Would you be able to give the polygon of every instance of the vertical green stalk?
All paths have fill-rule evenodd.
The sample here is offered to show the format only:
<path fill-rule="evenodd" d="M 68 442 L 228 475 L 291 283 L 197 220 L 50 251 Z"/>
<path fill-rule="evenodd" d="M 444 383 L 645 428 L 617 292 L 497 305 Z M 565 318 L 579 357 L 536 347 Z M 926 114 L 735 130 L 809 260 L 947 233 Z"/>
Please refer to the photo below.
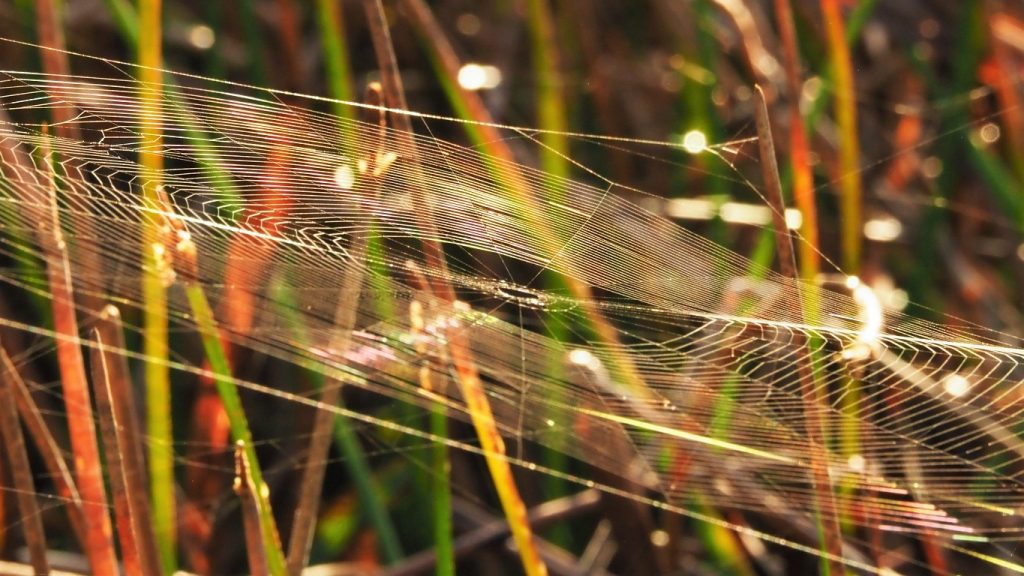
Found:
<path fill-rule="evenodd" d="M 174 573 L 177 563 L 177 545 L 174 464 L 170 386 L 167 296 L 161 272 L 162 263 L 157 252 L 160 245 L 158 224 L 148 221 L 143 223 L 142 240 L 143 352 L 147 360 L 145 367 L 147 429 L 150 440 L 149 459 L 154 526 L 162 566 L 165 573 Z M 140 71 L 140 100 L 142 107 L 142 127 L 148 138 L 159 139 L 161 131 L 161 25 L 161 0 L 139 0 L 138 29 L 135 33 Z M 143 188 L 144 202 L 153 207 L 158 205 L 157 195 L 163 163 L 161 154 L 152 147 L 140 152 L 140 162 L 143 168 Z"/>
<path fill-rule="evenodd" d="M 431 466 L 433 472 L 430 485 L 434 506 L 433 520 L 435 537 L 435 548 L 437 561 L 436 572 L 437 576 L 454 576 L 455 572 L 452 518 L 451 514 L 452 502 L 449 476 L 450 466 L 448 447 L 443 441 L 437 440 L 431 446 L 432 455 Z M 443 404 L 438 403 L 430 412 L 430 432 L 438 439 L 448 438 L 448 416 Z"/>
<path fill-rule="evenodd" d="M 269 500 L 269 492 L 264 481 L 253 444 L 251 433 L 236 385 L 232 379 L 230 366 L 221 341 L 212 310 L 200 284 L 192 278 L 186 282 L 186 295 L 202 339 L 203 347 L 213 373 L 217 390 L 225 409 L 233 439 L 244 444 L 243 448 L 249 464 L 249 484 L 256 488 L 255 495 L 258 505 L 258 513 L 265 554 L 269 573 L 275 576 L 287 576 L 285 562 Z"/>
<path fill-rule="evenodd" d="M 561 201 L 564 195 L 564 179 L 570 176 L 570 164 L 566 157 L 569 152 L 567 109 L 563 79 L 562 60 L 558 49 L 556 29 L 548 0 L 528 0 L 527 5 L 527 19 L 533 68 L 535 75 L 536 93 L 537 125 L 542 131 L 538 139 L 542 145 L 539 149 L 540 165 L 545 175 L 545 185 L 555 201 Z M 569 460 L 564 450 L 549 446 L 543 451 L 542 460 L 548 468 L 564 471 L 568 469 Z M 544 480 L 546 498 L 556 498 L 568 494 L 568 487 L 563 479 L 549 475 Z M 551 531 L 550 538 L 553 543 L 565 547 L 570 544 L 571 535 L 566 524 L 561 523 Z M 568 336 L 565 322 L 547 322 L 549 336 L 557 341 L 564 341 Z M 557 377 L 562 370 L 563 358 L 557 353 L 547 360 L 553 377 Z M 562 290 L 566 288 L 566 283 L 554 275 L 547 275 L 545 282 L 547 289 Z M 561 398 L 552 398 L 556 402 L 561 402 Z"/>

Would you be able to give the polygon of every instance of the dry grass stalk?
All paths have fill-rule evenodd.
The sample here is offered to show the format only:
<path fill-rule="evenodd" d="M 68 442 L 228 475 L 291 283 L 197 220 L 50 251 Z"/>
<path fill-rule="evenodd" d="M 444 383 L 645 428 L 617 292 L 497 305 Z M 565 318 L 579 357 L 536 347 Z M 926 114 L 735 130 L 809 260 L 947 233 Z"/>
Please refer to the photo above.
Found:
<path fill-rule="evenodd" d="M 269 569 L 262 531 L 260 516 L 260 505 L 259 488 L 252 483 L 252 474 L 244 440 L 238 440 L 236 444 L 235 457 L 236 468 L 234 486 L 234 491 L 240 498 L 250 574 L 269 574 Z"/>
<path fill-rule="evenodd" d="M 144 440 L 140 432 L 131 389 L 130 374 L 125 357 L 118 352 L 125 349 L 119 311 L 115 306 L 106 306 L 101 313 L 99 321 L 93 332 L 95 344 L 92 355 L 93 386 L 96 391 L 96 401 L 108 464 L 108 473 L 115 500 L 115 508 L 126 569 L 131 573 L 153 576 L 161 574 L 158 553 L 152 530 L 152 518 L 147 496 L 147 483 L 142 448 Z M 133 563 L 137 572 L 131 570 Z"/>
<path fill-rule="evenodd" d="M 794 345 L 797 349 L 797 368 L 804 402 L 805 424 L 811 459 L 811 479 L 822 538 L 823 566 L 825 573 L 839 575 L 844 574 L 842 538 L 836 513 L 836 506 L 829 474 L 824 435 L 823 404 L 811 363 L 810 351 L 806 345 L 806 339 L 800 332 L 793 332 Z M 792 240 L 785 221 L 785 207 L 775 154 L 774 143 L 764 93 L 760 86 L 755 86 L 757 101 L 755 107 L 760 156 L 767 196 L 771 209 L 781 273 L 795 282 L 797 278 Z M 803 316 L 802 302 L 797 302 L 797 313 Z"/>
<path fill-rule="evenodd" d="M 111 407 L 110 395 L 111 379 L 122 375 L 112 376 L 109 359 L 102 348 L 108 344 L 94 327 L 93 332 L 93 340 L 96 346 L 92 349 L 91 360 L 92 381 L 97 405 L 97 415 L 110 484 L 115 520 L 124 568 L 130 574 L 141 574 L 142 569 L 136 541 L 136 532 L 132 520 L 122 461 L 122 447 L 119 442 L 116 430 L 118 423 Z"/>
<path fill-rule="evenodd" d="M 21 517 L 20 524 L 29 551 L 30 561 L 36 574 L 49 574 L 49 567 L 46 555 L 46 538 L 38 505 L 36 501 L 34 484 L 16 405 L 13 378 L 10 370 L 2 370 L 0 374 L 0 436 L 3 440 L 4 446 L 2 453 L 6 455 L 17 497 L 17 503 Z M 10 362 L 5 350 L 0 347 L 0 352 L 3 356 L 5 365 Z"/>
<path fill-rule="evenodd" d="M 70 75 L 70 68 L 60 16 L 59 5 L 55 0 L 35 0 L 36 18 L 36 30 L 41 47 L 40 54 L 43 71 L 56 77 L 65 77 Z M 77 141 L 81 139 L 78 124 L 72 121 L 76 113 L 69 104 L 51 107 L 53 127 L 55 134 L 59 137 Z M 97 275 L 101 269 L 98 252 L 83 249 L 80 245 L 71 246 L 77 260 L 82 264 L 81 269 Z M 78 219 L 75 225 L 77 238 L 90 239 L 95 237 L 92 220 L 88 219 Z M 88 293 L 78 294 L 79 300 L 85 310 L 91 311 L 98 308 L 98 299 Z"/>
<path fill-rule="evenodd" d="M 527 518 L 526 509 L 514 481 L 503 440 L 498 431 L 491 408 L 475 365 L 465 333 L 457 325 L 447 330 L 450 355 L 469 414 L 478 435 L 492 479 L 519 550 L 526 573 L 530 576 L 547 574 L 546 566 L 538 554 Z M 381 71 L 387 105 L 401 111 L 408 109 L 382 5 L 380 0 L 363 0 Z M 454 290 L 446 280 L 447 267 L 443 250 L 439 242 L 426 239 L 423 243 L 428 265 L 438 279 L 434 291 L 446 302 L 457 305 Z M 421 221 L 425 227 L 426 238 L 438 238 L 429 198 L 422 198 L 426 190 L 414 184 L 413 196 L 424 217 Z M 409 159 L 415 172 L 418 165 L 409 116 L 400 112 L 392 113 L 393 123 L 406 140 L 404 148 L 413 156 Z"/>
<path fill-rule="evenodd" d="M 331 439 L 331 429 L 336 417 L 334 412 L 328 409 L 321 409 L 316 412 L 288 548 L 288 574 L 298 576 L 307 563 L 313 537 Z M 362 264 L 365 259 L 368 243 L 368 235 L 359 233 L 348 250 L 354 264 L 343 279 L 334 320 L 334 337 L 330 347 L 342 356 L 348 348 L 351 332 L 355 326 L 357 309 L 364 277 Z M 376 146 L 371 143 L 368 149 L 376 151 L 374 157 L 366 160 L 366 170 L 359 173 L 355 178 L 368 178 L 370 183 L 367 195 L 376 196 L 380 189 L 380 179 L 387 166 L 378 164 L 385 157 L 383 148 L 386 124 L 384 112 L 371 110 L 370 114 L 377 114 L 379 129 Z M 342 382 L 329 378 L 324 384 L 320 400 L 325 406 L 336 406 L 341 398 Z M 378 107 L 382 105 L 381 85 L 372 82 L 367 88 L 365 100 L 368 105 Z M 372 118 L 367 118 L 366 122 L 373 122 Z"/>
<path fill-rule="evenodd" d="M 47 275 L 52 301 L 57 353 L 75 468 L 77 483 L 82 499 L 83 512 L 88 526 L 85 551 L 95 574 L 114 574 L 117 569 L 111 522 L 107 510 L 107 501 L 84 361 L 80 347 L 70 268 L 66 246 L 61 230 L 57 205 L 57 188 L 52 166 L 53 158 L 48 146 L 44 145 L 40 161 L 45 164 L 46 189 L 37 186 L 38 195 L 33 216 L 39 224 L 38 239 L 46 261 Z"/>
<path fill-rule="evenodd" d="M 60 447 L 52 435 L 21 374 L 6 351 L 0 347 L 0 368 L 11 383 L 14 399 L 22 421 L 43 461 L 49 478 L 54 482 L 57 493 L 63 500 L 70 524 L 75 535 L 84 548 L 86 541 L 86 532 L 81 499 L 71 473 L 66 464 Z"/>

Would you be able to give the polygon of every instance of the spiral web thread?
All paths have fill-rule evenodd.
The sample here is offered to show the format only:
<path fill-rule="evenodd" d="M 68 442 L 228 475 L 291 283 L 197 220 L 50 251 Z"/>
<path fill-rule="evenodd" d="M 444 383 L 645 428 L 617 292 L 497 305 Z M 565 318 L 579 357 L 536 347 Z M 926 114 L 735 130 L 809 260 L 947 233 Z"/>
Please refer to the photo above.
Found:
<path fill-rule="evenodd" d="M 805 355 L 813 367 L 827 427 L 825 452 L 838 514 L 868 528 L 935 536 L 943 543 L 990 541 L 990 549 L 1021 539 L 1020 516 L 1024 502 L 1020 346 L 1007 336 L 979 328 L 953 329 L 891 312 L 872 321 L 868 304 L 846 293 L 800 284 L 754 266 L 748 260 L 626 200 L 610 180 L 597 187 L 548 175 L 431 137 L 398 135 L 390 131 L 379 146 L 377 127 L 285 104 L 276 94 L 230 86 L 224 91 L 163 86 L 162 138 L 145 133 L 139 94 L 149 88 L 130 78 L 57 77 L 25 72 L 2 72 L 0 106 L 18 121 L 0 123 L 0 251 L 13 265 L 0 271 L 6 287 L 48 297 L 45 276 L 29 264 L 44 258 L 33 234 L 48 178 L 41 150 L 52 149 L 59 192 L 59 218 L 69 242 L 82 255 L 72 266 L 77 292 L 102 296 L 129 310 L 140 306 L 142 222 L 164 223 L 168 215 L 141 200 L 146 175 L 135 159 L 145 149 L 166 157 L 160 178 L 176 218 L 186 226 L 199 252 L 200 282 L 213 303 L 242 292 L 255 298 L 255 324 L 243 330 L 221 321 L 229 340 L 327 374 L 345 383 L 416 404 L 446 403 L 454 417 L 469 418 L 455 386 L 431 393 L 420 389 L 420 368 L 432 370 L 435 383 L 449 379 L 448 366 L 424 358 L 443 356 L 445 325 L 466 332 L 502 432 L 510 439 L 534 441 L 645 485 L 658 495 L 651 503 L 703 518 L 692 503 L 808 522 L 815 507 L 805 405 L 795 367 Z M 338 288 L 354 268 L 367 272 L 356 325 L 346 350 L 333 350 Z M 83 139 L 71 141 L 44 134 L 33 120 L 58 107 L 70 107 Z M 445 275 L 463 303 L 454 307 L 432 299 L 410 282 L 409 261 L 428 279 Z M 168 276 L 173 330 L 195 332 L 180 283 Z M 592 301 L 542 287 L 542 275 L 568 275 L 591 288 Z M 428 229 L 447 250 L 448 271 L 429 269 L 420 246 Z M 859 427 L 861 454 L 840 453 L 842 422 Z M 381 248 L 354 262 L 348 249 L 360 233 L 375 238 Z M 586 328 L 596 311 L 616 328 L 616 340 L 597 339 Z M 624 386 L 609 367 L 626 362 L 641 376 L 643 389 Z M 228 260 L 249 270 L 242 285 L 223 285 Z M 812 322 L 801 316 L 799 304 L 813 289 L 821 312 Z M 413 329 L 407 309 L 411 301 L 426 303 L 426 326 Z M 290 391 L 242 383 L 290 401 L 317 403 Z M 12 318 L 0 318 L 5 325 L 52 336 L 46 329 Z M 372 193 L 368 171 L 383 163 L 380 193 Z M 425 228 L 418 193 L 430 204 L 436 226 Z M 855 409 L 842 402 L 853 381 L 862 387 Z M 416 432 L 365 414 L 350 414 L 372 424 Z M 546 336 L 556 324 L 573 337 L 569 343 Z M 445 119 L 418 117 L 424 126 L 437 128 Z M 201 371 L 181 358 L 175 368 Z"/>

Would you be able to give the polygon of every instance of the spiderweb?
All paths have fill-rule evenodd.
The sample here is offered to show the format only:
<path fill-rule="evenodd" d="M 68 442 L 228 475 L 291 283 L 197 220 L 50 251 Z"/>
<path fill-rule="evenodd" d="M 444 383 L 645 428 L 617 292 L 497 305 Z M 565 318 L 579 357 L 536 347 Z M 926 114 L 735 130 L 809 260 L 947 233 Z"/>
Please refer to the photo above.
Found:
<path fill-rule="evenodd" d="M 106 298 L 129 310 L 141 307 L 142 228 L 172 218 L 167 209 L 144 202 L 141 190 L 158 178 L 176 217 L 187 229 L 199 255 L 198 281 L 217 309 L 226 340 L 384 395 L 424 407 L 443 402 L 453 416 L 468 419 L 465 402 L 455 385 L 424 392 L 418 371 L 429 370 L 437 383 L 451 379 L 444 355 L 446 329 L 455 328 L 467 337 L 503 436 L 556 448 L 586 463 L 639 482 L 656 497 L 629 496 L 710 522 L 692 503 L 808 521 L 823 503 L 815 498 L 811 467 L 825 466 L 834 496 L 826 505 L 858 526 L 937 538 L 944 543 L 1018 541 L 1024 496 L 1019 341 L 978 327 L 957 329 L 882 310 L 868 291 L 821 288 L 786 279 L 628 200 L 616 182 L 565 180 L 427 135 L 381 131 L 374 124 L 312 111 L 299 98 L 232 85 L 215 89 L 142 85 L 132 78 L 64 77 L 8 71 L 0 78 L 0 106 L 15 120 L 0 122 L 0 252 L 24 265 L 46 259 L 33 234 L 49 176 L 42 151 L 52 150 L 52 168 L 59 190 L 57 216 L 76 255 L 72 267 L 77 293 Z M 344 349 L 334 349 L 339 288 L 354 272 L 365 275 L 355 326 Z M 239 380 L 243 386 L 411 434 L 428 435 L 397 422 L 318 403 L 302 393 Z M 9 289 L 49 298 L 45 277 L 26 265 L 0 270 Z M 167 276 L 173 331 L 194 334 L 195 325 L 179 279 Z M 43 132 L 33 118 L 65 106 L 82 137 L 73 141 Z M 820 444 L 809 433 L 808 399 L 796 366 L 809 364 L 825 434 Z M 148 131 L 139 95 L 149 90 L 161 92 L 161 136 Z M 454 286 L 457 306 L 433 297 L 417 277 Z M 227 317 L 233 301 L 246 301 L 256 312 L 250 325 L 240 326 Z M 439 242 L 446 250 L 447 268 L 428 265 L 423 241 Z M 161 154 L 166 165 L 158 175 L 146 172 L 136 161 L 143 151 Z M 861 453 L 843 454 L 841 434 L 851 426 L 859 430 Z M 449 119 L 416 115 L 413 119 L 430 132 L 448 130 Z M 10 327 L 53 337 L 47 329 L 12 317 L 0 319 Z M 539 465 L 513 449 L 509 459 L 535 469 Z M 202 368 L 176 357 L 173 368 L 200 373 Z M 358 238 L 371 238 L 376 250 L 354 251 Z M 423 318 L 410 317 L 410 302 L 423 303 Z M 525 138 L 525 131 L 501 126 L 509 138 Z M 846 562 L 873 570 L 854 553 Z M 459 448 L 473 450 L 472 443 L 446 439 Z M 845 401 L 856 386 L 858 402 Z M 352 104 L 352 118 L 366 113 Z"/>

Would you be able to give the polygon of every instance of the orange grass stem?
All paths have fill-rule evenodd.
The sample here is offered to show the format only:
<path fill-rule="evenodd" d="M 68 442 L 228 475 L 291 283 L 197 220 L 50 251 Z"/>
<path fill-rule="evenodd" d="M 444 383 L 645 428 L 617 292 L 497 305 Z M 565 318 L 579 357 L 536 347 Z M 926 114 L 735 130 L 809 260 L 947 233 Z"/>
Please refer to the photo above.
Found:
<path fill-rule="evenodd" d="M 61 229 L 57 201 L 57 186 L 52 166 L 53 159 L 48 139 L 44 139 L 41 161 L 47 176 L 46 189 L 38 188 L 40 197 L 36 201 L 39 243 L 45 256 L 48 281 L 51 293 L 57 353 L 77 484 L 82 498 L 82 507 L 87 525 L 85 549 L 93 574 L 115 574 L 118 569 L 99 452 L 83 355 L 79 346 L 79 332 L 75 308 L 71 273 L 65 241 Z"/>
<path fill-rule="evenodd" d="M 810 160 L 807 131 L 800 109 L 800 100 L 802 88 L 800 77 L 800 63 L 794 19 L 790 0 L 775 0 L 775 5 L 779 29 L 786 80 L 789 93 L 790 141 L 790 160 L 793 173 L 793 197 L 802 216 L 800 231 L 803 241 L 799 243 L 798 266 L 801 278 L 807 281 L 814 281 L 820 271 L 820 262 L 817 250 L 819 245 L 817 215 L 814 193 L 813 177 Z M 813 308 L 807 311 L 814 317 Z"/>
<path fill-rule="evenodd" d="M 859 272 L 862 247 L 861 237 L 862 215 L 861 199 L 862 191 L 856 106 L 852 62 L 839 0 L 820 0 L 826 27 L 832 68 L 835 72 L 834 100 L 835 114 L 840 136 L 838 182 L 840 188 L 842 265 L 847 274 L 854 275 Z"/>

